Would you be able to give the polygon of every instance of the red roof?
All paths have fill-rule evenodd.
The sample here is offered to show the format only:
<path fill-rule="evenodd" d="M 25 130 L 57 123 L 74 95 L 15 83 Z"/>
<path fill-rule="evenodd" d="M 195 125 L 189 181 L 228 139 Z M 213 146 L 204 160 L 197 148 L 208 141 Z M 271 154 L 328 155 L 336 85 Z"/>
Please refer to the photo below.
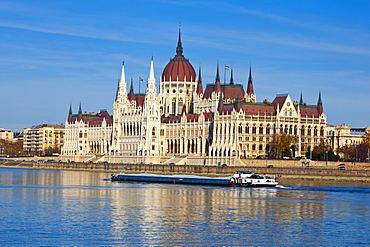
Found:
<path fill-rule="evenodd" d="M 311 117 L 318 118 L 319 116 L 320 115 L 318 110 L 317 107 L 313 106 L 300 106 L 300 113 L 301 117 Z"/>
<path fill-rule="evenodd" d="M 244 90 L 242 86 L 243 85 L 223 85 L 222 87 L 222 91 L 224 96 L 223 97 L 225 100 L 230 98 L 231 99 L 235 100 L 237 98 L 238 94 L 240 99 L 244 98 Z"/>
<path fill-rule="evenodd" d="M 196 74 L 194 69 L 190 62 L 182 55 L 183 51 L 181 39 L 181 34 L 179 31 L 178 44 L 176 50 L 176 54 L 174 58 L 169 61 L 171 62 L 168 63 L 163 71 L 162 76 L 162 81 L 170 81 L 195 82 L 196 78 Z"/>
<path fill-rule="evenodd" d="M 85 124 L 88 124 L 92 126 L 101 126 L 104 118 L 107 124 L 108 125 L 112 125 L 113 121 L 113 119 L 106 110 L 103 110 L 98 113 L 89 113 L 72 115 L 69 116 L 68 121 L 69 123 L 73 123 L 77 120 L 81 119 Z"/>
<path fill-rule="evenodd" d="M 245 93 L 242 85 L 232 85 L 229 84 L 225 85 L 221 85 L 221 90 L 223 93 L 223 97 L 226 101 L 226 99 L 230 99 L 234 100 L 237 98 L 238 94 L 240 99 L 244 98 Z M 214 85 L 207 85 L 206 89 L 203 95 L 203 98 L 206 99 L 210 98 L 212 93 L 214 90 Z"/>
<path fill-rule="evenodd" d="M 207 86 L 203 95 L 203 98 L 206 99 L 210 98 L 213 91 L 214 85 L 207 85 Z"/>
<path fill-rule="evenodd" d="M 257 104 L 242 104 L 242 108 L 244 113 L 247 115 L 261 115 L 261 116 L 265 115 L 270 116 L 275 115 L 275 110 L 273 105 Z"/>
<path fill-rule="evenodd" d="M 285 102 L 287 98 L 287 96 L 279 96 L 275 98 L 272 103 L 273 104 L 275 105 L 275 110 L 279 104 L 279 106 L 280 110 L 281 108 Z"/>
<path fill-rule="evenodd" d="M 261 115 L 261 116 L 265 115 L 270 116 L 275 115 L 275 110 L 273 105 L 261 104 L 257 104 L 241 102 L 241 108 L 245 115 Z M 231 114 L 235 107 L 235 104 L 225 104 L 224 106 L 223 104 L 222 114 Z"/>
<path fill-rule="evenodd" d="M 195 82 L 196 78 L 196 73 L 193 67 L 189 61 L 182 55 L 177 55 L 172 59 L 171 59 L 164 69 L 162 75 L 162 81 L 180 81 Z"/>
<path fill-rule="evenodd" d="M 144 107 L 142 106 L 144 106 L 145 99 L 145 95 L 139 94 L 141 95 L 136 95 L 135 97 L 137 107 L 138 106 Z"/>

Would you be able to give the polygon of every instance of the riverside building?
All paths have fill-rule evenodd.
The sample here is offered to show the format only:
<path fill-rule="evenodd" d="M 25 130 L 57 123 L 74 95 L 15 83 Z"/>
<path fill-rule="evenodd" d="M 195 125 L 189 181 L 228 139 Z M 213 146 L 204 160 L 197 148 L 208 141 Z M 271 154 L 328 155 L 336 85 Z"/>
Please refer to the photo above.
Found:
<path fill-rule="evenodd" d="M 23 150 L 25 154 L 44 155 L 49 150 L 56 153 L 59 153 L 64 143 L 64 137 L 65 125 L 43 124 L 39 124 L 23 130 Z"/>
<path fill-rule="evenodd" d="M 245 85 L 235 84 L 232 69 L 229 83 L 221 85 L 218 64 L 215 73 L 215 83 L 203 87 L 200 67 L 198 75 L 189 60 L 184 57 L 181 36 L 179 32 L 176 54 L 165 67 L 159 81 L 159 93 L 156 88 L 157 81 L 154 74 L 154 62 L 151 58 L 145 94 L 135 94 L 132 81 L 127 92 L 128 85 L 126 80 L 124 63 L 122 65 L 121 74 L 113 107 L 113 116 L 104 110 L 94 114 L 83 114 L 80 106 L 78 114 L 73 114 L 71 108 L 65 124 L 65 141 L 62 151 L 62 160 L 87 161 L 97 162 L 106 161 L 112 163 L 138 162 L 167 164 L 174 163 L 178 164 L 243 165 L 246 158 L 253 158 L 270 154 L 275 136 L 284 133 L 292 136 L 291 150 L 293 157 L 303 156 L 315 146 L 326 139 L 326 116 L 323 111 L 321 93 L 319 93 L 317 105 L 310 106 L 303 103 L 302 96 L 299 102 L 293 102 L 289 94 L 278 94 L 271 103 L 266 100 L 262 103 L 257 103 L 257 95 L 255 94 L 251 67 Z"/>

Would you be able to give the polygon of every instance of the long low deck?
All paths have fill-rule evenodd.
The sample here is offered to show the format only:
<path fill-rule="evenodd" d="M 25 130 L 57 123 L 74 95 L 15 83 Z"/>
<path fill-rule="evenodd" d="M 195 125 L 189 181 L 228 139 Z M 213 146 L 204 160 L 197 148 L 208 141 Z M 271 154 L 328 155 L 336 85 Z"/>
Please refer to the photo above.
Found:
<path fill-rule="evenodd" d="M 231 187 L 235 185 L 231 181 L 231 177 L 208 177 L 189 175 L 168 175 L 146 174 L 127 174 L 122 173 L 118 174 L 112 174 L 111 180 L 116 181 L 123 181 L 146 182 L 164 183 L 183 184 L 206 185 L 219 186 L 226 186 Z"/>
<path fill-rule="evenodd" d="M 270 177 L 266 177 L 255 174 L 250 171 L 239 171 L 232 177 L 207 177 L 191 175 L 168 175 L 146 174 L 124 174 L 126 173 L 112 174 L 111 177 L 111 181 L 122 181 L 145 182 L 165 183 L 182 184 L 205 185 L 219 186 L 238 187 L 274 187 L 278 184 L 274 178 Z"/>

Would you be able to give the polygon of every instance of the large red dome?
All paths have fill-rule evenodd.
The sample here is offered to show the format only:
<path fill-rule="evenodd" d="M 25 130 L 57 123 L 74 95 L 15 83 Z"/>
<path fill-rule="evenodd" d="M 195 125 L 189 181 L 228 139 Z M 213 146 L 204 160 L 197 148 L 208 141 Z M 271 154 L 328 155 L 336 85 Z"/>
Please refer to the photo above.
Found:
<path fill-rule="evenodd" d="M 180 33 L 179 32 L 179 36 L 178 45 L 176 49 L 177 54 L 176 55 L 173 59 L 171 59 L 164 69 L 162 75 L 162 81 L 178 81 L 195 82 L 196 78 L 196 74 L 194 69 L 190 62 L 183 56 L 182 52 L 183 52 Z"/>

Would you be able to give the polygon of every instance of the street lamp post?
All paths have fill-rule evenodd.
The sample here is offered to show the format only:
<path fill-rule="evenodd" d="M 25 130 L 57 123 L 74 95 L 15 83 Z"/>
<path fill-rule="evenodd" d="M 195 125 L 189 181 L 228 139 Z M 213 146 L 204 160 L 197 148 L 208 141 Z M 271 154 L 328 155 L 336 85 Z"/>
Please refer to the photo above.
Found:
<path fill-rule="evenodd" d="M 328 151 L 326 151 L 326 166 L 328 166 Z"/>

